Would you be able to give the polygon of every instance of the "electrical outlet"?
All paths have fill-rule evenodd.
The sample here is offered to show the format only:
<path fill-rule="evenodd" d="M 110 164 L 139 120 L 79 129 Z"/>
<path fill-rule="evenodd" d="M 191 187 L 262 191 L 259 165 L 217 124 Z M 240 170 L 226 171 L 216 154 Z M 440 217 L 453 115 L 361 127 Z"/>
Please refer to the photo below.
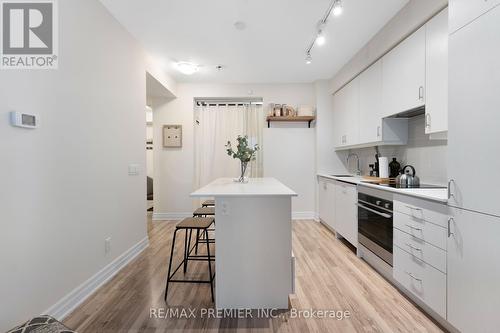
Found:
<path fill-rule="evenodd" d="M 221 204 L 221 214 L 225 216 L 228 216 L 229 214 L 229 206 L 227 202 L 226 201 L 222 201 Z"/>
<path fill-rule="evenodd" d="M 105 239 L 105 254 L 108 254 L 111 250 L 111 237 L 109 237 Z"/>

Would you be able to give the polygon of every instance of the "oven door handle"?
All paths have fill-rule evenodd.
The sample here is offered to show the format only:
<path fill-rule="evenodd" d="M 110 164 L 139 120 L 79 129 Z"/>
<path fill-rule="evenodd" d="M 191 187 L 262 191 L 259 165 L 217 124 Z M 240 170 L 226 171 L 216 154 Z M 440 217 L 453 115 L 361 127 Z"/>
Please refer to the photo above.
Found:
<path fill-rule="evenodd" d="M 376 214 L 382 217 L 387 218 L 392 218 L 392 215 L 390 214 L 383 213 L 365 206 L 359 203 L 356 203 L 356 204 L 358 207 L 366 210 Z"/>

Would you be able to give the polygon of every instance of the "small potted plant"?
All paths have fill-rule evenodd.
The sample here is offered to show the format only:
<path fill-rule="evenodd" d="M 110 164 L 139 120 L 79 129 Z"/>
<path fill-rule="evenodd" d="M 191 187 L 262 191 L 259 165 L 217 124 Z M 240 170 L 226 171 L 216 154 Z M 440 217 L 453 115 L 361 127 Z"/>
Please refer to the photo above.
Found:
<path fill-rule="evenodd" d="M 235 180 L 241 183 L 247 182 L 248 180 L 245 175 L 249 161 L 250 162 L 256 158 L 256 153 L 260 148 L 258 144 L 254 145 L 253 148 L 249 147 L 248 142 L 248 136 L 237 136 L 237 148 L 235 152 L 232 148 L 232 146 L 230 141 L 225 145 L 227 154 L 235 159 L 239 159 L 241 164 L 241 173 L 239 178 Z"/>

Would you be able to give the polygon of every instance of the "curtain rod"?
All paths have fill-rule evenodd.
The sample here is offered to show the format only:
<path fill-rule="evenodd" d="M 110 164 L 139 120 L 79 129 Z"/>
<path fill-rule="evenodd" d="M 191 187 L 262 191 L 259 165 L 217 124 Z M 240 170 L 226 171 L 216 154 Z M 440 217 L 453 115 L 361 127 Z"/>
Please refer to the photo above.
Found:
<path fill-rule="evenodd" d="M 218 97 L 214 98 L 194 98 L 194 100 L 195 104 L 199 105 L 200 103 L 207 104 L 261 104 L 263 103 L 263 99 L 259 97 L 245 97 L 225 98 L 221 98 Z"/>
<path fill-rule="evenodd" d="M 236 106 L 255 105 L 263 105 L 263 103 L 261 102 L 216 102 L 218 103 L 210 102 L 204 102 L 200 101 L 195 103 L 198 106 Z"/>

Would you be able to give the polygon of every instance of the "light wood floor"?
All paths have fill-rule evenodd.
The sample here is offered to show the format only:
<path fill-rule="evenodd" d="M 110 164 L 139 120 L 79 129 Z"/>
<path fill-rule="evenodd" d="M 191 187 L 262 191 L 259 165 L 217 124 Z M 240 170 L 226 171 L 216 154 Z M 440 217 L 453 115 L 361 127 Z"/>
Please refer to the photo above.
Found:
<path fill-rule="evenodd" d="M 116 332 L 343 332 L 442 332 L 435 324 L 390 284 L 356 256 L 354 252 L 322 225 L 309 221 L 298 221 L 293 223 L 293 248 L 296 259 L 296 295 L 291 296 L 291 306 L 298 309 L 335 310 L 350 311 L 351 317 L 343 320 L 280 317 L 273 319 L 262 318 L 244 319 L 227 318 L 223 319 L 208 318 L 186 319 L 162 319 L 150 318 L 150 308 L 196 309 L 198 315 L 202 308 L 211 307 L 209 285 L 173 284 L 169 292 L 169 305 L 164 304 L 163 296 L 171 239 L 176 222 L 149 222 L 150 247 L 66 318 L 65 324 L 81 333 Z M 206 277 L 206 262 L 194 262 L 189 267 L 190 277 Z M 181 240 L 176 254 L 181 254 Z"/>

